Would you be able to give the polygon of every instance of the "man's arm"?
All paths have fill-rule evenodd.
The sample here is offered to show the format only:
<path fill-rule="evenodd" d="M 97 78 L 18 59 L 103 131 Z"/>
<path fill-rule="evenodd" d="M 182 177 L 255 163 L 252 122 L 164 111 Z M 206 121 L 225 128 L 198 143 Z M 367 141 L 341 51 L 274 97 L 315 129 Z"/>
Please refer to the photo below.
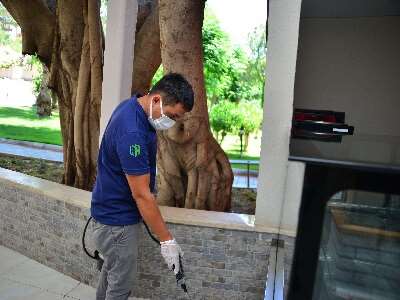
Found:
<path fill-rule="evenodd" d="M 147 225 L 151 228 L 152 232 L 156 234 L 161 242 L 173 239 L 172 235 L 168 230 L 164 221 L 161 215 L 158 205 L 154 196 L 150 191 L 149 186 L 150 181 L 150 177 L 149 173 L 144 175 L 137 176 L 131 175 L 126 175 L 133 197 L 135 200 L 140 213 Z"/>

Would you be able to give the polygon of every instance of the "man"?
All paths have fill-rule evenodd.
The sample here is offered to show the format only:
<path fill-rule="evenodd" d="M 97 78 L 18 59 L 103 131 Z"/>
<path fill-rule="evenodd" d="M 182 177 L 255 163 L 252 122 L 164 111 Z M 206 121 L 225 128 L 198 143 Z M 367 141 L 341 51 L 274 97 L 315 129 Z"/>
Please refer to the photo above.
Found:
<path fill-rule="evenodd" d="M 156 164 L 156 130 L 165 130 L 172 127 L 185 113 L 192 110 L 194 99 L 192 87 L 182 75 L 172 73 L 163 77 L 151 90 L 147 95 L 140 97 L 135 96 L 123 102 L 114 110 L 103 136 L 99 152 L 97 179 L 92 193 L 91 214 L 94 220 L 94 241 L 97 248 L 104 258 L 104 262 L 101 272 L 96 295 L 97 300 L 124 300 L 128 298 L 136 276 L 137 246 L 139 224 L 142 218 L 151 229 L 158 237 L 161 243 L 161 253 L 169 268 L 176 274 L 179 270 L 179 255 L 183 255 L 182 251 L 167 228 L 158 208 L 154 195 Z"/>

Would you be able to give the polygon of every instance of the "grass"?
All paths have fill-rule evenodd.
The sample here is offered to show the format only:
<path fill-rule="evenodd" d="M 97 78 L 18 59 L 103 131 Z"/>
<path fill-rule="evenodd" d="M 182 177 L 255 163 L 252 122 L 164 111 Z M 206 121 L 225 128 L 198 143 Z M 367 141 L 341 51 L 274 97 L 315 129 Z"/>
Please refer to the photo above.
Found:
<path fill-rule="evenodd" d="M 62 140 L 59 121 L 59 113 L 54 111 L 51 117 L 39 118 L 36 114 L 35 109 L 30 107 L 0 107 L 0 137 L 17 140 L 28 141 L 50 144 L 62 145 Z M 248 149 L 240 157 L 240 141 L 238 136 L 227 135 L 223 141 L 222 146 L 230 159 L 255 160 L 259 160 L 260 142 L 260 137 L 256 135 L 250 135 Z M 232 168 L 241 169 L 247 169 L 247 165 L 243 164 L 232 164 Z M 258 170 L 258 165 L 250 165 L 250 170 Z"/>
<path fill-rule="evenodd" d="M 230 135 L 226 136 L 223 141 L 221 146 L 228 155 L 229 159 L 234 160 L 240 159 L 243 160 L 260 160 L 260 137 L 258 133 L 258 135 L 252 134 L 249 138 L 249 143 L 247 151 L 240 155 L 240 140 L 238 136 L 234 136 Z M 232 164 L 232 168 L 241 169 L 247 169 L 247 164 Z M 250 170 L 258 170 L 260 166 L 256 165 L 250 165 Z"/>
<path fill-rule="evenodd" d="M 62 145 L 62 140 L 58 112 L 53 112 L 51 117 L 38 118 L 35 109 L 30 107 L 0 107 L 0 137 L 17 140 L 37 142 L 51 144 Z"/>
<path fill-rule="evenodd" d="M 244 160 L 259 160 L 259 156 L 244 155 L 240 156 L 240 153 L 230 152 L 226 152 L 230 160 L 238 160 L 236 159 Z M 246 169 L 247 171 L 247 164 L 237 164 L 233 163 L 235 164 L 231 164 L 232 168 L 239 169 Z M 250 170 L 258 171 L 259 170 L 259 166 L 257 165 L 250 165 Z"/>
<path fill-rule="evenodd" d="M 240 151 L 234 152 L 236 151 L 229 151 L 231 152 L 226 152 L 230 160 L 239 160 L 237 159 L 244 160 L 259 160 L 259 156 L 253 156 L 245 154 L 244 153 L 241 157 L 240 155 Z M 245 164 L 231 164 L 232 168 L 239 169 L 247 169 L 247 165 Z M 250 165 L 250 170 L 253 170 L 258 171 L 259 167 L 258 165 Z"/>

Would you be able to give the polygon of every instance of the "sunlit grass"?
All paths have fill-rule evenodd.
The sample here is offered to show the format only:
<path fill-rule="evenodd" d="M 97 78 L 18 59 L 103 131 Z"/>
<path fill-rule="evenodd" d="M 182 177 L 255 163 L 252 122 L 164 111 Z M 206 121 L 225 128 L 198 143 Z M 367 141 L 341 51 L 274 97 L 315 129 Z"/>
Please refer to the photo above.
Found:
<path fill-rule="evenodd" d="M 38 118 L 35 109 L 28 107 L 0 107 L 0 137 L 17 140 L 37 142 L 51 144 L 62 145 L 62 141 L 59 118 L 58 112 L 53 112 L 51 117 Z"/>
<path fill-rule="evenodd" d="M 261 144 L 260 140 L 261 140 L 260 134 L 256 135 L 252 133 L 249 138 L 249 144 L 246 152 L 244 150 L 241 156 L 240 149 L 240 140 L 239 136 L 227 135 L 224 139 L 221 146 L 228 156 L 230 160 L 260 160 L 260 150 Z M 247 165 L 243 164 L 232 164 L 232 168 L 241 169 L 247 169 Z M 250 165 L 250 170 L 258 170 L 258 165 Z"/>

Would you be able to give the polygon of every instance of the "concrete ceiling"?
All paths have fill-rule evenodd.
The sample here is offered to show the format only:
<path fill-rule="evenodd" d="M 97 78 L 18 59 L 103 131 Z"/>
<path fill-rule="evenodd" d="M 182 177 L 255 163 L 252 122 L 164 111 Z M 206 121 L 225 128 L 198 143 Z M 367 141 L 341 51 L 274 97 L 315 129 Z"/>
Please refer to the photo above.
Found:
<path fill-rule="evenodd" d="M 384 16 L 400 16 L 400 0 L 302 0 L 302 9 L 301 16 L 305 18 L 330 17 L 334 18 L 345 17 L 361 17 Z"/>

